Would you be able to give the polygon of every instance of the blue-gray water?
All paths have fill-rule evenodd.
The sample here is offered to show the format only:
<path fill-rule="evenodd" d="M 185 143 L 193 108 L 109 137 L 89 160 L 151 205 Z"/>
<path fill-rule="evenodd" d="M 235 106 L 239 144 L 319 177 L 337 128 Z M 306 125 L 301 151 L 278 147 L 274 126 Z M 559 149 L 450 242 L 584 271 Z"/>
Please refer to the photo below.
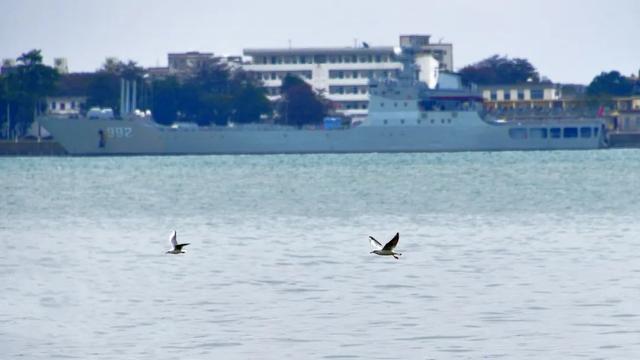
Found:
<path fill-rule="evenodd" d="M 259 358 L 392 359 L 640 359 L 640 152 L 633 150 L 423 154 L 71 158 L 0 158 L 0 324 L 0 352 L 3 359 L 75 358 L 80 359 L 255 359 Z M 404 253 L 400 260 L 371 255 L 367 235 L 387 241 L 397 230 L 401 235 L 397 250 Z M 176 228 L 179 240 L 191 243 L 184 255 L 166 255 L 169 233 Z"/>

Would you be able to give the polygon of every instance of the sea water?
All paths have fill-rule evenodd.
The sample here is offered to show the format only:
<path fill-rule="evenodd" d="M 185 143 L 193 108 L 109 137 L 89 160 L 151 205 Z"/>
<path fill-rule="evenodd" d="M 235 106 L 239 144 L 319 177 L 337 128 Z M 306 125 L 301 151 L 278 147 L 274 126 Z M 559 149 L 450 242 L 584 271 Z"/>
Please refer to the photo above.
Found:
<path fill-rule="evenodd" d="M 0 352 L 2 359 L 306 359 L 640 359 L 640 152 L 636 150 L 405 154 L 63 158 L 0 158 Z M 370 254 L 369 234 L 384 243 L 399 231 L 401 260 Z M 184 255 L 168 255 L 169 235 L 175 228 L 180 242 L 189 242 Z"/>

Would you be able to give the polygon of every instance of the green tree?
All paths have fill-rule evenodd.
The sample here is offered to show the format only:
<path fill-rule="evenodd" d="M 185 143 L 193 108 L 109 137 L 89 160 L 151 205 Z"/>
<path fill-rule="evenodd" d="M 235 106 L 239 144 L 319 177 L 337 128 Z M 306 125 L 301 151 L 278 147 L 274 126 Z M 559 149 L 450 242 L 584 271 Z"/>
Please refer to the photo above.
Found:
<path fill-rule="evenodd" d="M 232 102 L 233 96 L 230 82 L 231 78 L 230 68 L 216 60 L 206 64 L 197 72 L 195 77 L 191 78 L 191 85 L 196 89 L 198 101 L 194 110 L 192 113 L 195 117 L 196 122 L 200 125 L 208 125 L 212 123 L 221 126 L 226 125 L 230 119 L 232 112 Z"/>
<path fill-rule="evenodd" d="M 4 131 L 4 130 L 8 124 L 7 113 L 7 109 L 9 105 L 8 92 L 8 84 L 6 78 L 0 73 L 0 112 L 1 110 L 0 117 L 0 131 Z"/>
<path fill-rule="evenodd" d="M 88 108 L 93 107 L 110 108 L 119 114 L 120 94 L 120 78 L 115 74 L 107 72 L 96 72 L 93 77 L 89 85 L 87 102 L 86 104 Z"/>
<path fill-rule="evenodd" d="M 231 83 L 231 91 L 234 97 L 233 104 L 233 111 L 231 121 L 238 123 L 246 123 L 259 122 L 262 115 L 271 115 L 272 111 L 272 107 L 271 103 L 266 96 L 266 91 L 259 80 L 253 74 L 237 68 L 232 74 Z"/>
<path fill-rule="evenodd" d="M 608 72 L 603 72 L 595 77 L 587 87 L 587 94 L 592 97 L 630 96 L 633 92 L 635 83 L 632 79 L 623 76 L 617 71 L 612 71 Z"/>
<path fill-rule="evenodd" d="M 535 82 L 539 82 L 540 78 L 539 74 L 533 65 L 527 59 L 517 58 L 511 59 L 497 55 L 492 56 L 477 63 L 462 68 L 459 72 L 465 84 L 474 83 L 480 85 L 511 84 L 516 84 L 530 81 Z"/>
<path fill-rule="evenodd" d="M 232 115 L 231 120 L 236 123 L 250 123 L 259 122 L 262 115 L 271 114 L 272 108 L 270 101 L 266 98 L 265 89 L 251 84 L 249 84 L 241 88 L 235 95 L 233 102 L 234 111 Z"/>
<path fill-rule="evenodd" d="M 260 116 L 271 113 L 271 106 L 263 90 L 251 75 L 239 69 L 231 69 L 225 64 L 218 61 L 212 61 L 202 66 L 193 76 L 183 78 L 178 84 L 176 107 L 178 117 L 183 120 L 197 123 L 202 126 L 213 124 L 221 126 L 227 125 L 229 121 L 244 123 L 260 121 Z M 160 105 L 157 110 L 163 111 Z M 156 97 L 158 91 L 154 90 Z"/>
<path fill-rule="evenodd" d="M 179 108 L 179 104 L 178 104 L 181 87 L 176 77 L 172 76 L 165 79 L 158 79 L 151 82 L 151 107 L 154 119 L 157 123 L 168 125 L 176 121 Z"/>
<path fill-rule="evenodd" d="M 12 110 L 15 106 L 15 117 L 12 113 L 12 124 L 14 123 L 20 133 L 24 133 L 34 120 L 34 118 L 43 108 L 43 98 L 54 91 L 59 75 L 54 68 L 47 66 L 42 63 L 42 56 L 40 50 L 32 50 L 24 54 L 17 58 L 18 64 L 15 68 L 10 70 L 5 80 L 5 88 L 6 96 L 12 104 Z"/>
<path fill-rule="evenodd" d="M 313 92 L 312 87 L 297 76 L 288 75 L 283 79 L 281 89 L 282 97 L 279 104 L 279 115 L 278 122 L 287 125 L 301 127 L 305 125 L 316 125 L 321 124 L 323 119 L 327 113 L 327 104 L 317 95 Z"/>
<path fill-rule="evenodd" d="M 118 115 L 120 112 L 120 94 L 121 90 L 120 83 L 121 79 L 136 81 L 143 85 L 144 69 L 135 62 L 130 60 L 126 63 L 114 58 L 108 58 L 102 66 L 95 74 L 94 78 L 90 84 L 87 102 L 87 107 L 97 107 L 112 108 Z M 141 85 L 138 94 L 142 94 L 143 89 Z"/>

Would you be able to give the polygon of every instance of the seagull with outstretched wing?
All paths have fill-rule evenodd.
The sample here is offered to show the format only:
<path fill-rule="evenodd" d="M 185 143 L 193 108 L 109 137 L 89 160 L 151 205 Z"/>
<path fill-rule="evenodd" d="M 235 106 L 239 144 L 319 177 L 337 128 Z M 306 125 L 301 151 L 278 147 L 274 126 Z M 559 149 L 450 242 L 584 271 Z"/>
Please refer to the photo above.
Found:
<path fill-rule="evenodd" d="M 181 249 L 185 246 L 189 245 L 189 243 L 186 243 L 178 244 L 177 239 L 177 234 L 175 230 L 171 233 L 170 242 L 173 248 L 165 253 L 174 254 L 179 254 L 184 253 L 186 252 Z"/>
<path fill-rule="evenodd" d="M 372 236 L 369 236 L 370 245 L 375 249 L 369 253 L 371 253 L 383 256 L 392 256 L 396 259 L 400 259 L 397 257 L 403 254 L 394 252 L 394 250 L 398 243 L 399 239 L 399 233 L 395 233 L 397 234 L 388 242 L 384 246 Z"/>

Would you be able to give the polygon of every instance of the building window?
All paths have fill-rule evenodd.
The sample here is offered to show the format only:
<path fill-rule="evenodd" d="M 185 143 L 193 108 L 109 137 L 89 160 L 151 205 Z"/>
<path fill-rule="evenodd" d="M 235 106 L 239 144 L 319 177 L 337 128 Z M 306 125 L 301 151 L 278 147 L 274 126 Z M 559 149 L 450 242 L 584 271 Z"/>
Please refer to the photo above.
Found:
<path fill-rule="evenodd" d="M 56 108 L 56 102 L 54 101 L 55 102 L 51 102 L 51 110 L 55 110 Z"/>
<path fill-rule="evenodd" d="M 519 100 L 523 100 L 525 99 L 524 92 L 523 90 L 518 90 L 517 93 L 517 99 Z"/>
<path fill-rule="evenodd" d="M 77 106 L 75 101 L 72 101 L 71 104 L 71 109 L 75 110 Z"/>
<path fill-rule="evenodd" d="M 550 137 L 553 138 L 560 138 L 561 136 L 561 129 L 559 128 L 551 128 L 550 131 Z"/>
<path fill-rule="evenodd" d="M 505 90 L 507 91 L 504 91 L 504 100 L 506 101 L 510 101 L 511 99 L 511 94 L 509 90 Z"/>
<path fill-rule="evenodd" d="M 583 127 L 581 128 L 580 129 L 580 137 L 583 138 L 590 138 L 592 132 L 590 127 Z"/>
<path fill-rule="evenodd" d="M 493 101 L 496 101 L 497 99 L 497 92 L 495 91 L 491 91 L 490 95 L 490 99 Z"/>
<path fill-rule="evenodd" d="M 65 102 L 61 102 L 60 105 L 60 110 L 64 110 L 62 111 L 66 110 L 66 104 Z"/>
<path fill-rule="evenodd" d="M 531 92 L 531 99 L 534 100 L 542 100 L 544 97 L 544 93 L 543 89 L 532 89 Z"/>
<path fill-rule="evenodd" d="M 329 78 L 332 79 L 343 79 L 344 77 L 344 73 L 341 71 L 334 70 L 330 70 L 329 73 Z M 308 73 L 311 74 L 311 72 Z"/>

